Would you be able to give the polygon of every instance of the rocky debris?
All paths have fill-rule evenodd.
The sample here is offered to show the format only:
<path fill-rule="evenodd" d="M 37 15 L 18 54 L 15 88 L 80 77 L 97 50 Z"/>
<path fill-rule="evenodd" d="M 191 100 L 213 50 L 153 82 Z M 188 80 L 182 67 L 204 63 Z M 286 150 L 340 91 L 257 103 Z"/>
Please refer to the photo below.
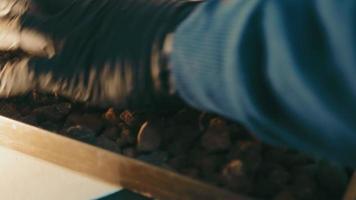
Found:
<path fill-rule="evenodd" d="M 288 162 L 288 157 L 289 155 L 287 151 L 285 150 L 273 148 L 266 148 L 266 149 L 263 153 L 264 158 L 270 162 L 277 163 L 281 163 L 285 166 L 287 165 L 289 168 L 290 164 L 285 162 Z M 292 165 L 291 167 L 293 167 Z"/>
<path fill-rule="evenodd" d="M 230 134 L 229 130 L 225 122 L 222 120 L 218 118 L 212 118 L 210 122 L 209 126 L 205 133 L 202 137 L 201 142 L 202 147 L 204 147 L 207 151 L 212 152 L 216 152 L 227 151 L 231 145 Z"/>
<path fill-rule="evenodd" d="M 188 167 L 189 163 L 187 162 L 188 158 L 186 155 L 180 155 L 172 158 L 168 161 L 168 165 L 175 169 L 179 170 L 184 168 Z"/>
<path fill-rule="evenodd" d="M 38 126 L 37 117 L 33 115 L 26 115 L 28 116 L 21 117 L 19 120 L 24 123 L 35 126 Z"/>
<path fill-rule="evenodd" d="M 21 116 L 20 112 L 17 109 L 15 104 L 11 103 L 4 103 L 0 104 L 0 115 L 14 119 L 19 119 Z"/>
<path fill-rule="evenodd" d="M 208 128 L 210 120 L 212 119 L 214 115 L 213 115 L 209 113 L 203 112 L 202 114 L 201 112 L 198 118 L 198 122 L 199 128 L 201 131 L 205 131 L 206 129 L 207 128 Z"/>
<path fill-rule="evenodd" d="M 293 151 L 286 152 L 288 152 L 288 156 L 285 156 L 284 163 L 288 168 L 291 167 L 303 165 L 307 165 L 312 163 L 316 161 L 312 159 L 312 158 L 302 153 Z"/>
<path fill-rule="evenodd" d="M 128 147 L 124 149 L 123 148 L 122 153 L 123 155 L 133 158 L 137 157 L 138 154 L 136 149 L 133 147 Z"/>
<path fill-rule="evenodd" d="M 57 124 L 53 122 L 48 120 L 48 121 L 41 122 L 39 125 L 39 127 L 40 127 L 47 130 L 54 132 L 55 132 L 60 129 L 60 124 Z"/>
<path fill-rule="evenodd" d="M 161 166 L 163 165 L 167 162 L 168 158 L 168 154 L 166 152 L 160 151 L 156 151 L 151 153 L 142 155 L 139 156 L 138 159 L 149 163 L 157 166 Z"/>
<path fill-rule="evenodd" d="M 125 128 L 121 130 L 120 136 L 116 141 L 117 144 L 121 147 L 129 146 L 131 145 L 135 145 L 136 141 L 136 136 L 133 132 L 133 131 L 128 128 Z"/>
<path fill-rule="evenodd" d="M 294 177 L 294 180 L 292 185 L 293 193 L 297 199 L 309 200 L 313 200 L 318 199 L 318 186 L 316 180 L 312 177 L 311 177 L 306 174 L 299 174 L 298 176 Z"/>
<path fill-rule="evenodd" d="M 104 114 L 104 119 L 111 123 L 112 124 L 118 124 L 119 122 L 119 118 L 117 113 L 114 108 L 109 108 Z"/>
<path fill-rule="evenodd" d="M 91 144 L 94 144 L 95 142 L 95 137 L 96 135 L 94 131 L 89 128 L 83 126 L 77 125 L 75 126 L 69 127 L 69 128 L 65 130 L 66 135 L 67 135 L 72 138 Z"/>
<path fill-rule="evenodd" d="M 104 123 L 100 115 L 91 113 L 83 113 L 85 114 L 77 113 L 72 113 L 67 117 L 66 122 L 66 126 L 80 125 L 81 126 L 89 128 L 97 134 L 101 131 L 104 126 Z"/>
<path fill-rule="evenodd" d="M 96 140 L 96 145 L 97 145 L 109 151 L 115 152 L 117 153 L 121 153 L 121 150 L 119 146 L 113 141 L 104 136 L 99 136 Z"/>
<path fill-rule="evenodd" d="M 33 115 L 35 115 L 39 121 L 48 121 L 57 122 L 62 120 L 63 119 L 70 113 L 72 105 L 69 103 L 59 103 L 61 104 L 57 104 L 40 107 L 33 110 Z"/>
<path fill-rule="evenodd" d="M 230 135 L 232 140 L 241 140 L 245 141 L 249 140 L 251 141 L 255 141 L 256 139 L 252 133 L 248 131 L 247 130 L 245 127 L 238 123 L 232 123 L 228 125 L 229 130 L 231 135 Z"/>
<path fill-rule="evenodd" d="M 109 139 L 113 141 L 117 141 L 118 137 L 119 138 L 121 131 L 120 129 L 114 126 L 109 126 L 111 127 L 107 127 L 103 132 L 102 135 L 103 135 Z"/>
<path fill-rule="evenodd" d="M 229 188 L 235 191 L 241 192 L 244 193 L 249 193 L 252 188 L 252 181 L 248 176 L 245 169 L 244 163 L 240 160 L 233 160 L 228 163 L 224 167 L 222 171 L 222 176 L 224 184 Z"/>
<path fill-rule="evenodd" d="M 30 100 L 32 100 L 32 103 L 36 104 L 34 105 L 44 106 L 56 103 L 60 100 L 57 95 L 53 94 L 46 94 L 38 93 L 37 91 L 33 91 L 30 95 Z"/>
<path fill-rule="evenodd" d="M 224 162 L 224 158 L 220 155 L 212 154 L 214 155 L 207 155 L 198 159 L 197 162 L 197 166 L 200 170 L 200 173 L 206 178 L 210 177 L 213 174 L 217 173 L 218 171 L 221 167 L 223 162 Z"/>
<path fill-rule="evenodd" d="M 320 162 L 317 164 L 318 168 L 319 169 L 315 170 L 315 171 L 318 182 L 325 191 L 327 191 L 328 196 L 330 196 L 334 198 L 336 198 L 342 195 L 345 191 L 345 189 L 348 183 L 348 176 L 345 170 L 341 167 L 335 164 L 324 162 Z"/>
<path fill-rule="evenodd" d="M 138 133 L 137 140 L 137 149 L 140 151 L 144 152 L 148 152 L 153 151 L 158 149 L 161 143 L 161 134 L 160 136 L 162 129 L 161 130 L 158 123 L 150 122 L 146 121 L 141 127 Z"/>
<path fill-rule="evenodd" d="M 136 125 L 140 122 L 139 121 L 138 117 L 135 115 L 136 114 L 128 110 L 123 111 L 120 115 L 120 119 L 127 125 L 131 127 Z"/>
<path fill-rule="evenodd" d="M 196 142 L 199 138 L 201 134 L 196 128 L 196 127 L 190 125 L 178 124 L 174 122 L 173 122 L 162 132 L 164 133 L 163 138 L 164 136 L 163 148 L 167 150 L 170 154 L 174 155 L 178 155 L 185 154 L 190 150 L 191 150 Z"/>
<path fill-rule="evenodd" d="M 176 124 L 182 124 L 194 126 L 198 126 L 199 121 L 199 117 L 200 113 L 193 109 L 189 108 L 185 108 L 179 111 L 172 117 L 172 121 L 175 121 Z"/>
<path fill-rule="evenodd" d="M 260 143 L 256 141 L 246 141 L 240 140 L 242 141 L 238 141 L 230 148 L 230 152 L 228 154 L 228 158 L 232 160 L 235 159 L 240 159 L 245 162 L 244 163 L 249 174 L 253 174 L 259 167 L 262 162 L 262 147 Z"/>
<path fill-rule="evenodd" d="M 261 143 L 241 125 L 209 113 L 202 113 L 187 107 L 177 111 L 147 113 L 126 110 L 122 111 L 111 108 L 99 108 L 72 102 L 52 94 L 40 94 L 35 92 L 26 96 L 7 99 L 0 99 L 0 114 L 9 117 L 88 143 L 131 158 L 135 158 L 205 182 L 235 192 L 262 199 L 285 200 L 328 200 L 341 199 L 350 176 L 345 169 L 328 163 L 318 161 L 309 157 L 302 153 L 282 147 L 277 148 Z"/>
<path fill-rule="evenodd" d="M 291 182 L 290 177 L 289 171 L 288 171 L 281 165 L 279 163 L 263 162 L 260 166 L 258 171 L 254 175 L 255 179 L 254 192 L 258 197 L 266 197 L 271 198 L 279 192 L 285 189 L 289 184 Z"/>
<path fill-rule="evenodd" d="M 284 168 L 281 166 L 279 167 L 272 168 L 268 174 L 268 177 L 265 178 L 267 178 L 271 181 L 269 182 L 274 185 L 278 190 L 282 188 L 286 185 L 287 185 L 291 178 L 291 176 L 289 172 Z"/>

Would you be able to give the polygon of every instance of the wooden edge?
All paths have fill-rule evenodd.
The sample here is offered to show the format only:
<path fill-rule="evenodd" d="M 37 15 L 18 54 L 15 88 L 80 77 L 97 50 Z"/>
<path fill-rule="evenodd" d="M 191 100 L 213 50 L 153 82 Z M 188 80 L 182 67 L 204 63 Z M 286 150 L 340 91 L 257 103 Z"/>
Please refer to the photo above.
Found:
<path fill-rule="evenodd" d="M 356 200 L 356 171 L 355 171 L 350 181 L 344 197 L 343 199 L 346 200 Z"/>
<path fill-rule="evenodd" d="M 244 200 L 250 198 L 232 193 L 200 182 L 154 166 L 132 159 L 86 144 L 28 125 L 23 123 L 0 116 L 0 145 L 55 164 L 80 173 L 86 176 L 92 177 L 113 185 L 129 189 L 149 197 L 153 197 L 159 199 L 175 200 L 176 199 L 190 199 L 194 200 L 199 199 Z"/>

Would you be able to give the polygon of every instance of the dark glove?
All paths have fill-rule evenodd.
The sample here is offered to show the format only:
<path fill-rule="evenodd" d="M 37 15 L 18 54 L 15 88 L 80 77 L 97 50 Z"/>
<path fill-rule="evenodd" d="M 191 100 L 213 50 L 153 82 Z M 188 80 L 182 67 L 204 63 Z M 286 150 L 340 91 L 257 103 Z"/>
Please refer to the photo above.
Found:
<path fill-rule="evenodd" d="M 165 96 L 169 96 L 169 82 L 168 73 L 165 69 L 163 50 L 164 42 L 168 34 L 173 32 L 177 25 L 186 18 L 196 5 L 198 1 L 183 0 L 74 0 L 66 3 L 63 9 L 45 12 L 46 6 L 28 4 L 30 8 L 41 8 L 39 13 L 37 9 L 28 9 L 19 19 L 20 28 L 21 32 L 40 34 L 47 43 L 39 47 L 46 53 L 47 57 L 39 56 L 27 56 L 18 61 L 8 63 L 2 70 L 0 77 L 1 82 L 0 89 L 0 96 L 16 95 L 34 89 L 45 92 L 53 92 L 76 100 L 103 105 L 108 104 L 129 107 L 140 107 L 150 105 Z M 39 4 L 43 0 L 36 0 Z M 54 49 L 54 55 L 50 50 Z"/>

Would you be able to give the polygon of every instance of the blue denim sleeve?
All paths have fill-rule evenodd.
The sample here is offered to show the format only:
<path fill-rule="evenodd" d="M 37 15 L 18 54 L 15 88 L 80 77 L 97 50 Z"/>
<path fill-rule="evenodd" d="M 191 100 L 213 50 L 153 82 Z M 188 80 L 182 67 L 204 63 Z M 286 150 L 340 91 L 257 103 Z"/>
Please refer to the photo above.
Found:
<path fill-rule="evenodd" d="M 173 72 L 178 92 L 186 101 L 197 108 L 218 113 L 243 123 L 262 140 L 270 144 L 287 146 L 307 152 L 321 158 L 327 158 L 356 168 L 356 8 L 356 1 L 352 0 L 242 0 L 209 0 L 198 7 L 191 16 L 180 25 L 175 34 L 172 58 Z"/>

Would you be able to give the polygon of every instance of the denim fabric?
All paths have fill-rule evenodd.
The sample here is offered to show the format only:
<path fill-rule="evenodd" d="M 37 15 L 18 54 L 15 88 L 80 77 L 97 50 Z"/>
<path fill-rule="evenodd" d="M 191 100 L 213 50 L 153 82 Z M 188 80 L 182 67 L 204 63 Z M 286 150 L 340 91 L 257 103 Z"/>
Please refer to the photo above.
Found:
<path fill-rule="evenodd" d="M 243 123 L 262 140 L 270 144 L 286 146 L 304 151 L 317 157 L 330 159 L 348 166 L 356 167 L 356 85 L 356 0 L 208 0 L 197 8 L 192 15 L 181 24 L 175 34 L 172 61 L 174 76 L 179 94 L 190 104 L 201 109 L 218 113 Z"/>

